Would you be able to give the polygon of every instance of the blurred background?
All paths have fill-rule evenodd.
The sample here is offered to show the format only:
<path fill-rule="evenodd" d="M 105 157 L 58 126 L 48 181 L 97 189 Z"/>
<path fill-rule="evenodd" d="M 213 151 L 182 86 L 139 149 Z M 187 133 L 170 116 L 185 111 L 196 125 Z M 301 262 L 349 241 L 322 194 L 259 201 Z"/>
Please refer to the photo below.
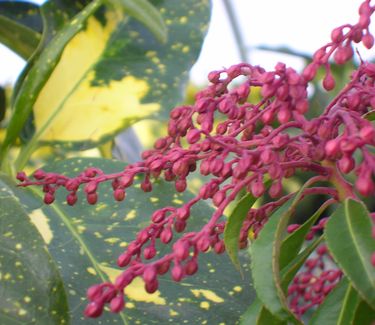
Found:
<path fill-rule="evenodd" d="M 244 0 L 211 0 L 213 8 L 210 26 L 200 56 L 190 73 L 192 83 L 201 86 L 205 84 L 207 75 L 210 71 L 226 67 L 241 61 L 246 61 L 256 65 L 260 65 L 267 69 L 272 69 L 278 61 L 282 61 L 298 70 L 303 67 L 304 61 L 297 55 L 292 55 L 291 53 L 306 55 L 310 55 L 319 47 L 329 41 L 331 30 L 337 26 L 347 23 L 355 23 L 357 19 L 357 10 L 362 0 L 332 0 L 328 1 L 320 0 L 313 1 L 275 0 L 262 1 Z M 0 45 L 0 85 L 13 84 L 25 64 L 23 60 L 4 46 Z M 363 58 L 374 58 L 375 52 L 365 51 L 360 43 L 357 48 Z M 34 3 L 43 3 L 43 0 L 35 0 Z M 281 52 L 290 52 L 286 54 Z"/>

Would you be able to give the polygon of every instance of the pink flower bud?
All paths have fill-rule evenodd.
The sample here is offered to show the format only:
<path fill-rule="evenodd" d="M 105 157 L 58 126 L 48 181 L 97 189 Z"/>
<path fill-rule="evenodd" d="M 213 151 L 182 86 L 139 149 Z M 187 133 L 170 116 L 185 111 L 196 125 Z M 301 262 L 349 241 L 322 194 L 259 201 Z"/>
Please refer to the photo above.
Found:
<path fill-rule="evenodd" d="M 261 91 L 261 96 L 264 98 L 269 98 L 273 96 L 276 92 L 277 88 L 272 84 L 269 84 L 267 83 L 263 85 Z"/>
<path fill-rule="evenodd" d="M 256 180 L 251 183 L 251 191 L 253 196 L 257 198 L 261 196 L 262 196 L 265 191 L 265 187 L 262 181 L 258 180 Z"/>
<path fill-rule="evenodd" d="M 162 209 L 163 210 L 158 210 L 153 213 L 151 218 L 154 223 L 159 223 L 163 221 L 164 221 L 165 217 L 166 211 Z"/>
<path fill-rule="evenodd" d="M 172 240 L 173 236 L 172 230 L 169 228 L 165 228 L 161 233 L 160 238 L 161 242 L 165 244 L 167 244 Z"/>
<path fill-rule="evenodd" d="M 116 201 L 123 201 L 125 198 L 126 194 L 124 190 L 125 189 L 120 188 L 117 188 L 114 192 L 114 197 Z"/>
<path fill-rule="evenodd" d="M 215 243 L 214 247 L 214 251 L 218 254 L 222 254 L 225 250 L 225 246 L 223 241 L 221 240 L 220 240 L 216 243 Z"/>
<path fill-rule="evenodd" d="M 189 255 L 189 250 L 190 246 L 188 242 L 185 240 L 180 240 L 173 244 L 173 250 L 176 256 L 179 260 L 185 260 Z"/>
<path fill-rule="evenodd" d="M 152 186 L 151 182 L 147 179 L 145 179 L 141 184 L 141 186 L 140 186 L 143 191 L 146 192 L 151 192 L 152 190 Z"/>
<path fill-rule="evenodd" d="M 89 193 L 91 194 L 87 194 L 86 199 L 88 204 L 96 204 L 97 201 L 98 203 L 98 194 L 96 193 Z"/>
<path fill-rule="evenodd" d="M 371 263 L 374 268 L 375 266 L 375 251 L 373 254 L 372 252 L 371 259 Z"/>
<path fill-rule="evenodd" d="M 102 293 L 103 289 L 103 286 L 101 285 L 92 285 L 87 291 L 87 298 L 90 300 L 94 300 L 100 297 Z"/>
<path fill-rule="evenodd" d="M 260 157 L 261 161 L 265 164 L 269 164 L 270 163 L 274 160 L 275 156 L 274 152 L 270 149 L 269 148 L 265 148 L 261 153 Z"/>
<path fill-rule="evenodd" d="M 130 254 L 127 252 L 126 252 L 122 254 L 118 257 L 117 261 L 117 265 L 120 267 L 124 267 L 128 265 L 131 259 L 131 254 Z"/>
<path fill-rule="evenodd" d="M 355 160 L 350 156 L 346 155 L 338 161 L 338 166 L 341 172 L 345 174 L 346 174 L 352 171 L 355 166 Z"/>
<path fill-rule="evenodd" d="M 98 186 L 97 182 L 93 181 L 92 181 L 88 183 L 87 183 L 84 189 L 84 191 L 88 194 L 90 194 L 96 192 Z"/>
<path fill-rule="evenodd" d="M 374 37 L 370 34 L 369 33 L 365 34 L 362 38 L 362 42 L 364 46 L 368 49 L 371 49 L 373 47 L 374 43 Z"/>
<path fill-rule="evenodd" d="M 150 282 L 146 282 L 145 287 L 146 292 L 148 292 L 150 294 L 155 293 L 158 289 L 158 281 L 156 278 L 155 280 Z"/>
<path fill-rule="evenodd" d="M 158 138 L 154 144 L 154 148 L 158 150 L 160 150 L 164 148 L 167 144 L 167 140 L 166 142 L 165 138 L 159 138 L 159 140 Z"/>
<path fill-rule="evenodd" d="M 48 205 L 53 203 L 55 199 L 55 197 L 52 193 L 49 192 L 45 193 L 43 202 Z"/>
<path fill-rule="evenodd" d="M 340 27 L 333 29 L 333 31 L 331 33 L 331 38 L 334 43 L 338 43 L 342 41 L 344 36 L 342 30 L 343 28 L 341 27 Z"/>
<path fill-rule="evenodd" d="M 302 74 L 302 75 L 306 81 L 310 81 L 314 79 L 318 69 L 318 65 L 316 63 L 312 62 L 305 68 Z"/>
<path fill-rule="evenodd" d="M 46 173 L 43 170 L 39 169 L 35 171 L 33 175 L 34 178 L 38 180 L 41 180 L 45 178 L 46 177 Z"/>
<path fill-rule="evenodd" d="M 176 213 L 177 217 L 179 220 L 183 220 L 185 221 L 189 218 L 190 214 L 190 210 L 189 206 L 184 206 L 178 209 L 177 209 Z"/>
<path fill-rule="evenodd" d="M 368 143 L 375 143 L 375 128 L 369 125 L 368 126 L 364 126 L 360 131 L 359 134 L 362 139 Z"/>
<path fill-rule="evenodd" d="M 157 271 L 159 275 L 163 275 L 163 274 L 167 273 L 170 267 L 170 261 L 166 261 L 161 264 L 157 266 Z"/>
<path fill-rule="evenodd" d="M 84 315 L 87 317 L 95 318 L 99 317 L 102 314 L 103 310 L 103 305 L 93 301 L 94 302 L 90 302 L 86 307 L 84 311 Z"/>
<path fill-rule="evenodd" d="M 325 148 L 326 155 L 329 157 L 335 157 L 339 152 L 339 142 L 337 139 L 334 139 L 330 140 L 326 143 Z"/>
<path fill-rule="evenodd" d="M 112 312 L 117 313 L 121 312 L 124 308 L 124 296 L 121 294 L 112 299 L 110 303 L 110 309 Z"/>
<path fill-rule="evenodd" d="M 151 245 L 145 248 L 143 252 L 143 254 L 146 260 L 147 259 L 151 259 L 156 256 L 156 251 L 155 246 L 151 244 Z"/>
<path fill-rule="evenodd" d="M 371 174 L 367 173 L 362 173 L 364 174 L 360 174 L 355 183 L 355 185 L 359 193 L 364 196 L 369 196 L 374 193 L 375 188 L 374 184 L 371 179 Z"/>
<path fill-rule="evenodd" d="M 282 124 L 287 123 L 290 119 L 292 114 L 291 113 L 288 107 L 283 106 L 283 107 L 280 108 L 277 114 L 277 117 L 280 123 Z"/>
<path fill-rule="evenodd" d="M 327 72 L 323 80 L 323 87 L 328 91 L 332 90 L 335 86 L 335 81 L 331 73 L 329 72 Z"/>
<path fill-rule="evenodd" d="M 195 274 L 198 270 L 198 264 L 196 260 L 196 259 L 192 258 L 194 259 L 192 259 L 186 263 L 185 268 L 185 272 L 187 275 L 191 275 Z"/>
<path fill-rule="evenodd" d="M 75 192 L 68 194 L 66 198 L 66 200 L 68 204 L 68 205 L 72 206 L 77 202 L 78 198 Z"/>
<path fill-rule="evenodd" d="M 292 233 L 298 229 L 299 229 L 300 225 L 298 224 L 290 224 L 287 228 L 287 232 L 290 233 Z"/>
<path fill-rule="evenodd" d="M 216 207 L 220 206 L 220 205 L 224 200 L 226 197 L 226 196 L 224 191 L 218 191 L 213 197 L 213 203 Z"/>
<path fill-rule="evenodd" d="M 198 250 L 202 252 L 206 252 L 210 247 L 210 241 L 208 237 L 204 236 L 203 236 L 199 238 L 197 242 L 197 246 L 196 246 Z"/>
<path fill-rule="evenodd" d="M 175 182 L 175 187 L 176 191 L 180 193 L 185 191 L 187 187 L 187 184 L 186 179 L 177 179 Z"/>
<path fill-rule="evenodd" d="M 133 272 L 125 271 L 117 277 L 114 284 L 117 289 L 121 291 L 128 285 L 131 283 L 134 278 Z"/>
<path fill-rule="evenodd" d="M 275 181 L 271 186 L 269 190 L 269 194 L 271 198 L 277 198 L 281 196 L 282 192 L 282 185 L 281 181 Z"/>
<path fill-rule="evenodd" d="M 208 74 L 208 80 L 212 83 L 217 83 L 220 79 L 221 71 L 213 71 Z"/>
<path fill-rule="evenodd" d="M 146 283 L 155 281 L 157 277 L 157 272 L 155 267 L 151 265 L 146 267 L 143 273 L 143 278 Z"/>
<path fill-rule="evenodd" d="M 193 129 L 189 130 L 186 137 L 189 144 L 193 144 L 199 141 L 200 139 L 201 133 L 202 132 L 197 129 Z"/>
<path fill-rule="evenodd" d="M 182 279 L 184 275 L 184 271 L 181 265 L 179 263 L 172 268 L 171 275 L 173 280 L 177 282 L 180 282 Z"/>
<path fill-rule="evenodd" d="M 334 55 L 334 59 L 337 64 L 343 64 L 349 60 L 353 55 L 353 50 L 351 46 L 349 45 L 348 45 L 344 47 L 339 47 L 336 51 Z"/>
<path fill-rule="evenodd" d="M 172 171 L 175 175 L 184 177 L 188 174 L 189 170 L 189 168 L 187 160 L 184 159 L 176 161 L 173 165 L 172 170 Z"/>
<path fill-rule="evenodd" d="M 186 228 L 187 224 L 185 220 L 179 220 L 179 219 L 174 222 L 174 228 L 177 233 L 179 233 L 183 232 Z"/>

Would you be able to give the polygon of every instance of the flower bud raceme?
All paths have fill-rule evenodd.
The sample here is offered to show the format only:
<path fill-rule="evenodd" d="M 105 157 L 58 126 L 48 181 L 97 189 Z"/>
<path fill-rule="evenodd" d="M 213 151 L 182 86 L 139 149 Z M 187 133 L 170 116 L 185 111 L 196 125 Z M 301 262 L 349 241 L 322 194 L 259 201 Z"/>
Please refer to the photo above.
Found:
<path fill-rule="evenodd" d="M 23 172 L 18 173 L 19 186 L 37 185 L 43 187 L 45 204 L 52 204 L 59 197 L 57 193 L 62 187 L 68 205 L 75 205 L 82 192 L 90 205 L 94 204 L 110 190 L 119 202 L 154 190 L 157 195 L 160 181 L 173 182 L 176 192 L 170 206 L 160 206 L 150 217 L 150 223 L 142 228 L 117 259 L 118 267 L 124 268 L 112 284 L 106 283 L 92 287 L 88 292 L 89 301 L 84 314 L 89 317 L 99 317 L 105 307 L 116 314 L 124 308 L 124 289 L 137 277 L 143 277 L 146 292 L 153 293 L 159 288 L 158 277 L 169 272 L 173 280 L 178 282 L 198 271 L 198 254 L 210 251 L 220 254 L 225 251 L 225 233 L 227 219 L 223 215 L 227 207 L 241 197 L 249 194 L 260 199 L 255 207 L 246 212 L 238 240 L 239 248 L 245 248 L 250 240 L 255 240 L 275 211 L 292 197 L 291 189 L 284 190 L 283 185 L 293 184 L 285 178 L 302 175 L 311 181 L 310 186 L 303 189 L 303 198 L 317 193 L 333 202 L 343 201 L 348 197 L 374 197 L 374 167 L 375 126 L 367 119 L 375 108 L 375 65 L 361 60 L 346 86 L 337 93 L 330 103 L 309 106 L 309 82 L 320 77 L 319 69 L 325 73 L 320 91 L 330 91 L 344 82 L 335 82 L 336 69 L 332 69 L 332 61 L 342 65 L 352 59 L 356 42 L 362 42 L 365 48 L 373 48 L 374 38 L 369 27 L 375 6 L 365 0 L 361 6 L 357 23 L 341 25 L 332 31 L 330 41 L 315 52 L 311 63 L 300 73 L 282 63 L 277 63 L 274 69 L 267 71 L 259 66 L 243 63 L 210 73 L 208 78 L 211 83 L 196 95 L 194 104 L 176 107 L 169 113 L 168 134 L 157 140 L 152 149 L 142 152 L 142 161 L 126 165 L 122 171 L 108 174 L 96 167 L 90 167 L 74 177 L 38 170 L 30 178 Z M 343 275 L 340 269 L 324 269 L 324 260 L 330 258 L 327 248 L 320 248 L 306 262 L 304 268 L 299 271 L 288 288 L 290 307 L 299 318 L 308 310 L 319 305 Z M 323 231 L 326 218 L 311 227 L 305 239 L 310 240 Z M 205 200 L 214 207 L 211 215 L 202 215 L 196 205 Z M 191 217 L 209 221 L 197 229 L 188 225 Z M 285 231 L 291 233 L 301 228 L 298 224 L 290 224 Z M 179 195 L 191 186 L 195 195 Z M 193 173 L 203 176 L 190 181 Z M 108 182 L 112 185 L 105 188 L 104 182 Z M 171 248 L 168 253 L 163 245 Z M 134 182 L 136 189 L 130 189 Z M 314 187 L 317 180 L 320 186 Z"/>

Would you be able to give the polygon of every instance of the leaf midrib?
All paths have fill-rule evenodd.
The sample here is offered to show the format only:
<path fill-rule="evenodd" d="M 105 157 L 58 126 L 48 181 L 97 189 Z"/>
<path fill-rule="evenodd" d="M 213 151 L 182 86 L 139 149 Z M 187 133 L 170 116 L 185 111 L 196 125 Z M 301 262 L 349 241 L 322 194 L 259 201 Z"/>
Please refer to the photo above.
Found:
<path fill-rule="evenodd" d="M 95 258 L 89 248 L 67 216 L 65 216 L 64 212 L 56 204 L 49 206 L 58 216 L 71 233 L 73 237 L 79 244 L 83 251 L 87 256 L 92 265 L 102 281 L 105 282 L 110 280 L 100 268 L 99 263 Z M 128 325 L 127 321 L 123 312 L 119 313 L 119 314 L 125 325 Z M 43 198 L 40 191 L 35 189 L 31 189 L 38 197 Z"/>

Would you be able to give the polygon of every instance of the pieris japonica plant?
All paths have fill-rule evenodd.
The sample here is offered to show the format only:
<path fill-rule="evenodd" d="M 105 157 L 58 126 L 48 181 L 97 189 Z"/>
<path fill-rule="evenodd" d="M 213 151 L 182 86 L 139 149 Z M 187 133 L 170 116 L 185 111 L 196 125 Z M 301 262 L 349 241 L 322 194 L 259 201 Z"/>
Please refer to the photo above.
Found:
<path fill-rule="evenodd" d="M 369 29 L 375 5 L 366 0 L 359 7 L 357 23 L 341 25 L 332 31 L 330 41 L 315 52 L 310 63 L 300 72 L 279 62 L 270 72 L 257 65 L 241 63 L 209 73 L 207 87 L 197 93 L 193 104 L 177 106 L 170 111 L 166 135 L 156 140 L 152 149 L 144 151 L 139 162 L 129 164 L 117 172 L 106 173 L 98 166 L 87 167 L 74 176 L 38 169 L 30 176 L 21 171 L 17 175 L 20 187 L 41 187 L 45 204 L 54 206 L 57 193 L 64 193 L 67 205 L 75 206 L 83 193 L 88 205 L 100 204 L 100 187 L 110 182 L 114 201 L 127 203 L 127 194 L 131 187 L 138 187 L 139 197 L 153 191 L 156 183 L 167 182 L 178 194 L 187 191 L 194 174 L 204 175 L 204 182 L 192 197 L 178 205 L 169 205 L 156 209 L 149 217 L 149 221 L 123 249 L 112 267 L 123 270 L 112 279 L 87 288 L 87 304 L 84 315 L 95 318 L 107 313 L 126 313 L 127 289 L 136 279 L 142 279 L 145 291 L 150 295 L 162 289 L 164 278 L 183 283 L 200 272 L 201 254 L 228 254 L 234 265 L 239 269 L 238 251 L 247 250 L 250 257 L 252 284 L 256 292 L 256 297 L 241 317 L 242 324 L 302 324 L 373 324 L 375 312 L 375 215 L 374 208 L 375 186 L 375 127 L 373 123 L 375 106 L 375 64 L 363 60 L 355 45 L 361 43 L 368 49 L 373 49 L 374 38 Z M 326 92 L 336 91 L 336 96 L 310 116 L 310 84 L 321 79 L 320 87 Z M 189 230 L 189 223 L 198 216 L 191 211 L 204 200 L 214 208 L 207 222 L 197 230 Z M 342 89 L 338 89 L 332 66 L 343 67 L 354 59 L 359 62 Z M 305 218 L 297 223 L 295 215 L 312 195 L 322 198 L 312 212 L 304 210 Z M 292 177 L 304 178 L 298 189 L 290 190 L 285 186 Z M 241 277 L 240 271 L 233 268 L 233 277 Z M 229 324 L 238 320 L 228 319 Z"/>

